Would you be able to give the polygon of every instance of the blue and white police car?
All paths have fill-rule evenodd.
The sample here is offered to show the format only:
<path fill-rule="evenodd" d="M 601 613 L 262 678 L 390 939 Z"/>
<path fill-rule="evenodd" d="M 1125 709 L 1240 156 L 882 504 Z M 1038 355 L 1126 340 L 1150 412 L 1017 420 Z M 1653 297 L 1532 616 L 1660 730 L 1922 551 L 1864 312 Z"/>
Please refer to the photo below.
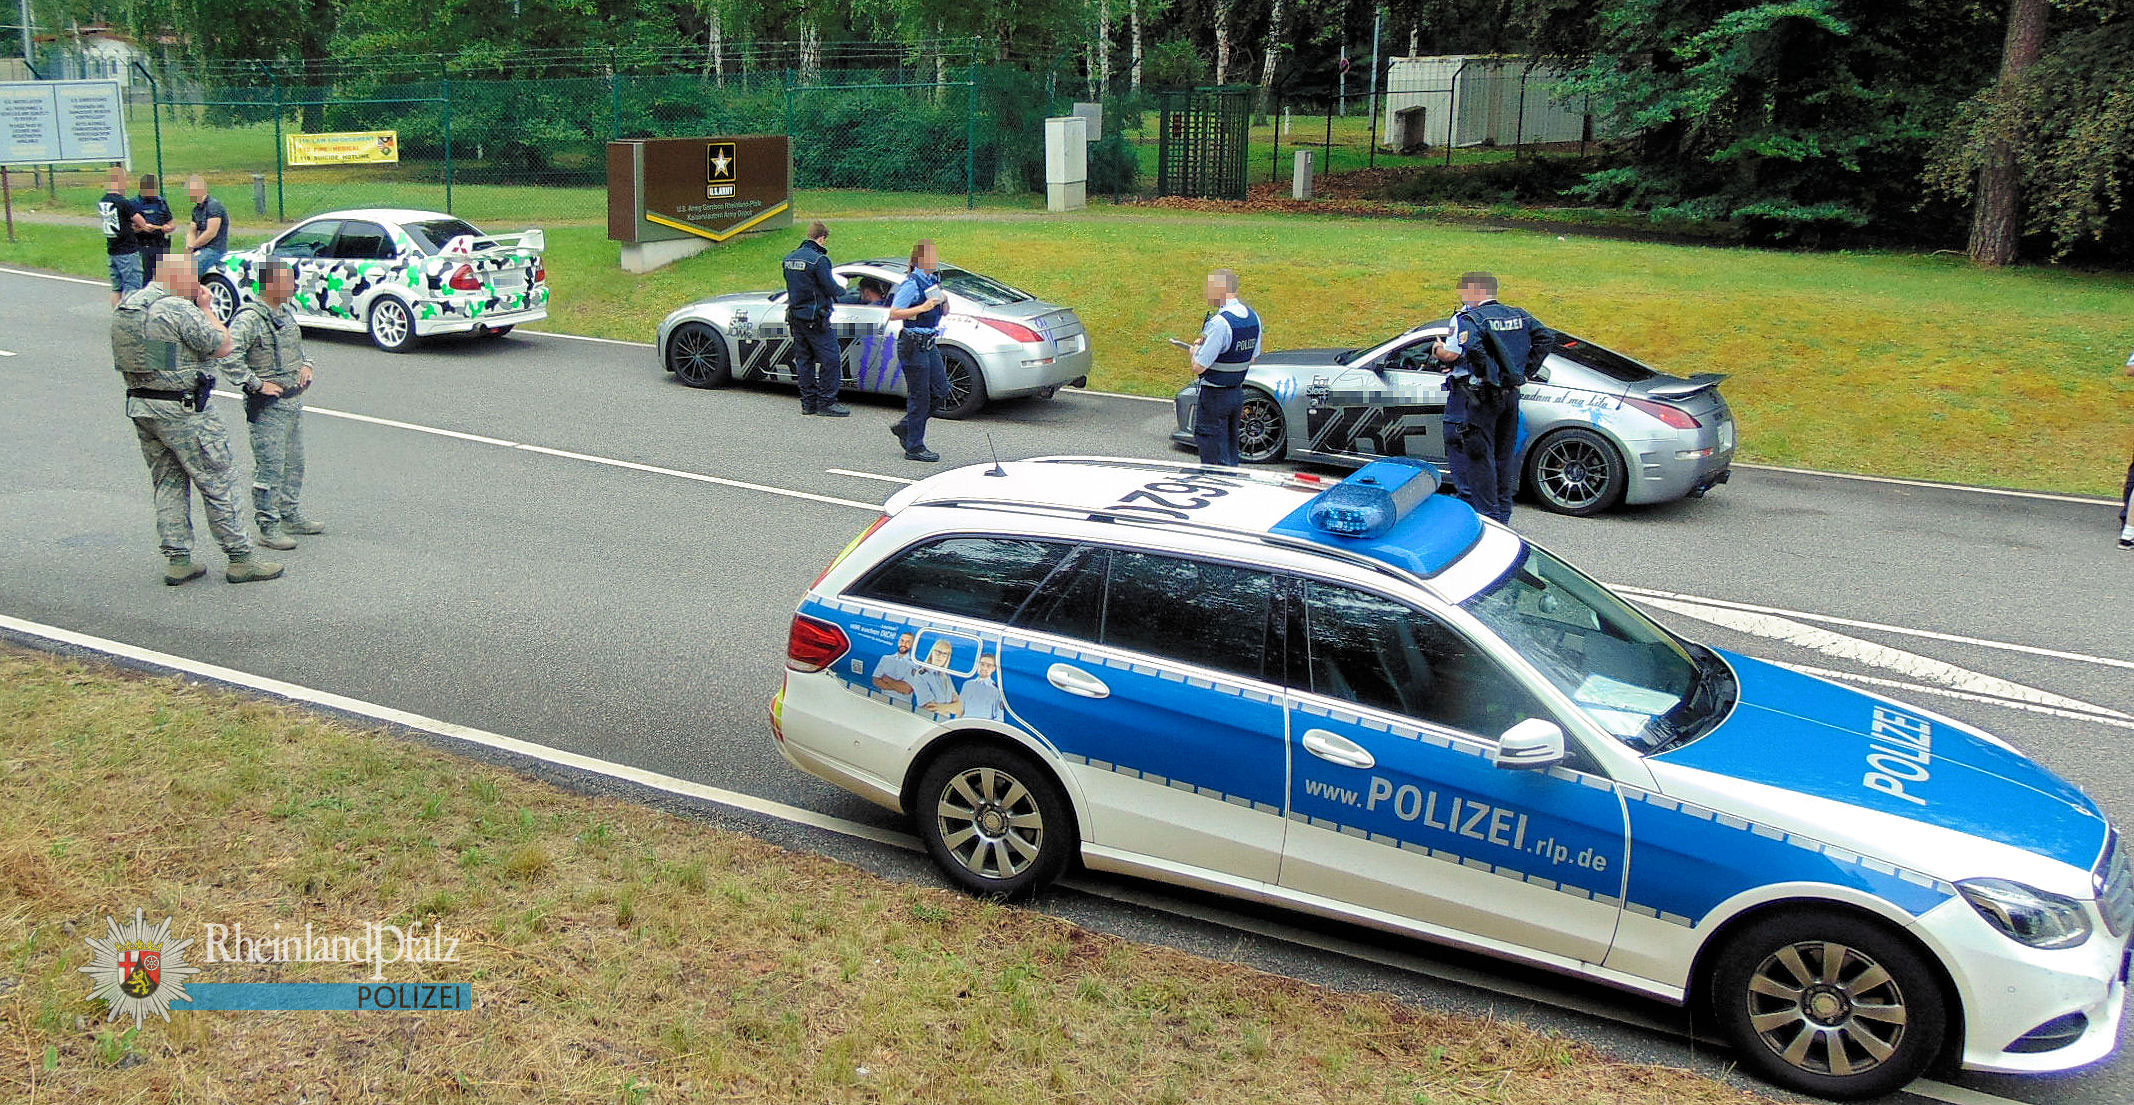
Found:
<path fill-rule="evenodd" d="M 2002 1073 L 2059 1071 L 2100 1060 L 2115 1047 L 2125 993 L 2134 867 L 2096 803 L 1998 738 L 1932 712 L 1684 640 L 1545 550 L 1435 490 L 1437 473 L 1416 461 L 1375 461 L 1341 483 L 1127 460 L 1059 457 L 956 470 L 903 489 L 811 588 L 792 622 L 786 680 L 771 709 L 778 749 L 799 768 L 911 817 L 935 860 L 968 891 L 1004 897 L 1036 891 L 1074 862 L 1376 926 L 1712 1009 L 1747 1066 L 1790 1088 L 1843 1099 L 1890 1092 L 1938 1061 Z"/>

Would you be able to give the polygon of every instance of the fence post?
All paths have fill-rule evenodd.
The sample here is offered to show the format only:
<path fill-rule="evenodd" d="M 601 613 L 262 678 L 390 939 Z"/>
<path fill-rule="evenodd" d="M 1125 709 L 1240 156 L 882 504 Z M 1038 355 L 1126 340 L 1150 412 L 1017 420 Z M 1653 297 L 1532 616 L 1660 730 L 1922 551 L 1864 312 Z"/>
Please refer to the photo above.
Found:
<path fill-rule="evenodd" d="M 976 43 L 967 72 L 966 162 L 966 210 L 975 210 L 975 161 L 976 127 L 978 108 L 977 83 L 978 72 Z"/>
<path fill-rule="evenodd" d="M 156 174 L 160 185 L 164 182 L 164 176 L 160 122 L 160 86 L 153 74 L 136 59 L 131 65 L 149 81 L 151 88 L 151 105 L 152 123 L 156 148 Z"/>
<path fill-rule="evenodd" d="M 445 175 L 445 205 L 447 214 L 453 214 L 454 154 L 452 137 L 452 95 L 448 72 L 441 63 L 441 87 L 444 101 L 443 112 L 443 124 Z"/>
<path fill-rule="evenodd" d="M 1279 181 L 1280 165 L 1280 151 L 1282 132 L 1280 121 L 1287 109 L 1282 98 L 1278 96 L 1272 129 L 1272 145 L 1270 173 L 1270 183 Z"/>
<path fill-rule="evenodd" d="M 1379 94 L 1374 93 L 1369 102 L 1369 109 L 1371 117 L 1370 125 L 1367 167 L 1375 169 L 1375 160 L 1380 112 L 1383 110 L 1385 102 L 1389 101 L 1389 93 L 1382 99 Z M 1374 73 L 1374 85 L 1376 80 Z"/>
<path fill-rule="evenodd" d="M 1326 119 L 1326 126 L 1324 148 L 1325 157 L 1322 172 L 1332 172 L 1332 160 L 1331 156 L 1334 118 L 1334 108 L 1330 105 Z M 1345 96 L 1340 103 L 1345 112 Z"/>
<path fill-rule="evenodd" d="M 276 172 L 276 222 L 286 222 L 285 205 L 284 174 L 285 152 L 282 131 L 282 106 L 278 72 L 270 65 L 261 62 L 261 67 L 268 75 L 272 91 Z"/>

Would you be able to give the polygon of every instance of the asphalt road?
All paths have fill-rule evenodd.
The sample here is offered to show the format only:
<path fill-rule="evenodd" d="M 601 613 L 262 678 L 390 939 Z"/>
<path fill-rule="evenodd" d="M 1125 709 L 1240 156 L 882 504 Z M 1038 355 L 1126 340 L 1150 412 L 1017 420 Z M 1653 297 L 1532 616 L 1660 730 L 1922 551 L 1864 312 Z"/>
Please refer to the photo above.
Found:
<path fill-rule="evenodd" d="M 192 658 L 884 827 L 895 818 L 786 767 L 770 748 L 765 722 L 794 601 L 897 484 L 956 464 L 1063 452 L 1171 456 L 1169 404 L 1075 392 L 999 405 L 973 422 L 936 422 L 929 436 L 944 465 L 910 464 L 883 430 L 901 407 L 859 398 L 849 420 L 801 418 L 791 393 L 751 388 L 691 392 L 664 375 L 646 348 L 525 333 L 497 341 L 444 340 L 392 357 L 354 336 L 313 334 L 306 511 L 331 529 L 288 554 L 285 580 L 233 588 L 214 575 L 182 588 L 163 587 L 143 467 L 109 362 L 106 293 L 87 284 L 0 274 L 0 456 L 14 476 L 0 492 L 0 613 Z M 1522 509 L 1516 527 L 1609 582 L 1651 593 L 1660 616 L 1701 641 L 1834 672 L 1999 732 L 2088 790 L 2123 824 L 2134 809 L 2134 698 L 2134 556 L 2114 549 L 2112 509 L 2092 503 L 1745 470 L 1708 498 L 1575 521 Z M 1389 989 L 1432 1004 L 1517 1014 L 1635 1056 L 1720 1070 L 1724 1055 L 1638 1024 L 1681 1020 L 1666 1009 L 1541 975 L 1484 965 L 1477 978 L 1520 990 L 1515 998 L 1428 978 L 1477 965 L 1340 926 L 1303 926 L 1314 943 L 1349 941 L 1416 961 L 1420 974 L 1249 931 L 1296 921 L 1142 884 L 1090 879 L 1094 893 L 1062 892 L 1045 905 L 1086 923 L 1340 985 Z M 1957 1087 L 2030 1103 L 2134 1101 L 2134 1063 L 2121 1059 L 2069 1078 L 1956 1078 Z M 910 855 L 751 817 L 714 816 L 916 880 L 933 877 Z M 203 519 L 195 552 L 219 567 Z M 240 404 L 219 400 L 224 420 L 241 425 Z"/>

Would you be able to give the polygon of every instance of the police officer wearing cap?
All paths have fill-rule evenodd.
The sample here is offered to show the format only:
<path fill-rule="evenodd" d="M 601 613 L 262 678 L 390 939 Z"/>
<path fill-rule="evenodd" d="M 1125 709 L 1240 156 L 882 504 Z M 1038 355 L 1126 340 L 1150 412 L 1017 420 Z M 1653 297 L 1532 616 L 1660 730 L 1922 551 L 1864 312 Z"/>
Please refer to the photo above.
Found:
<path fill-rule="evenodd" d="M 787 290 L 787 319 L 793 342 L 793 357 L 804 415 L 846 417 L 852 412 L 837 401 L 842 374 L 842 358 L 830 324 L 833 308 L 845 289 L 833 272 L 826 246 L 829 230 L 822 221 L 811 222 L 806 239 L 782 260 Z"/>
<path fill-rule="evenodd" d="M 1209 273 L 1204 285 L 1204 297 L 1213 310 L 1206 320 L 1201 337 L 1189 346 L 1190 360 L 1199 379 L 1195 426 L 1196 446 L 1203 465 L 1238 466 L 1238 442 L 1245 376 L 1260 346 L 1261 326 L 1259 315 L 1238 299 L 1239 279 L 1235 270 L 1219 269 Z"/>
<path fill-rule="evenodd" d="M 1432 348 L 1437 360 L 1452 366 L 1447 377 L 1448 398 L 1444 419 L 1449 467 L 1459 493 L 1477 512 L 1506 524 L 1511 518 L 1511 496 L 1516 485 L 1515 463 L 1520 386 L 1538 373 L 1558 337 L 1526 311 L 1497 302 L 1498 280 L 1488 272 L 1469 272 L 1460 277 L 1458 292 L 1463 308 L 1452 317 L 1452 332 Z"/>

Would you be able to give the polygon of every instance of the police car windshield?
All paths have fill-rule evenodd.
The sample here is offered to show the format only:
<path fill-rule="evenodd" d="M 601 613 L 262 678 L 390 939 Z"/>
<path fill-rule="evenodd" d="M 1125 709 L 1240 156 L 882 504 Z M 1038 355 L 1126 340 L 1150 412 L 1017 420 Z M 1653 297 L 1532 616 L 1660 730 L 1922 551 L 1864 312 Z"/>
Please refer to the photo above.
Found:
<path fill-rule="evenodd" d="M 1540 670 L 1597 723 L 1634 750 L 1653 752 L 1699 737 L 1727 713 L 1734 692 L 1724 664 L 1712 656 L 1708 660 L 1616 596 L 1543 550 L 1530 547 L 1520 564 L 1493 587 L 1467 600 L 1465 607 Z"/>
<path fill-rule="evenodd" d="M 1652 379 L 1660 375 L 1657 371 L 1625 356 L 1569 335 L 1563 335 L 1555 350 L 1556 354 L 1624 383 L 1637 383 Z"/>
<path fill-rule="evenodd" d="M 983 306 L 999 306 L 1028 301 L 1035 297 L 999 282 L 959 268 L 943 265 L 938 268 L 936 273 L 946 290 Z"/>
<path fill-rule="evenodd" d="M 425 253 L 434 255 L 440 252 L 445 244 L 457 237 L 468 235 L 480 236 L 480 232 L 473 226 L 459 219 L 435 219 L 404 224 L 404 228 L 416 241 Z"/>

